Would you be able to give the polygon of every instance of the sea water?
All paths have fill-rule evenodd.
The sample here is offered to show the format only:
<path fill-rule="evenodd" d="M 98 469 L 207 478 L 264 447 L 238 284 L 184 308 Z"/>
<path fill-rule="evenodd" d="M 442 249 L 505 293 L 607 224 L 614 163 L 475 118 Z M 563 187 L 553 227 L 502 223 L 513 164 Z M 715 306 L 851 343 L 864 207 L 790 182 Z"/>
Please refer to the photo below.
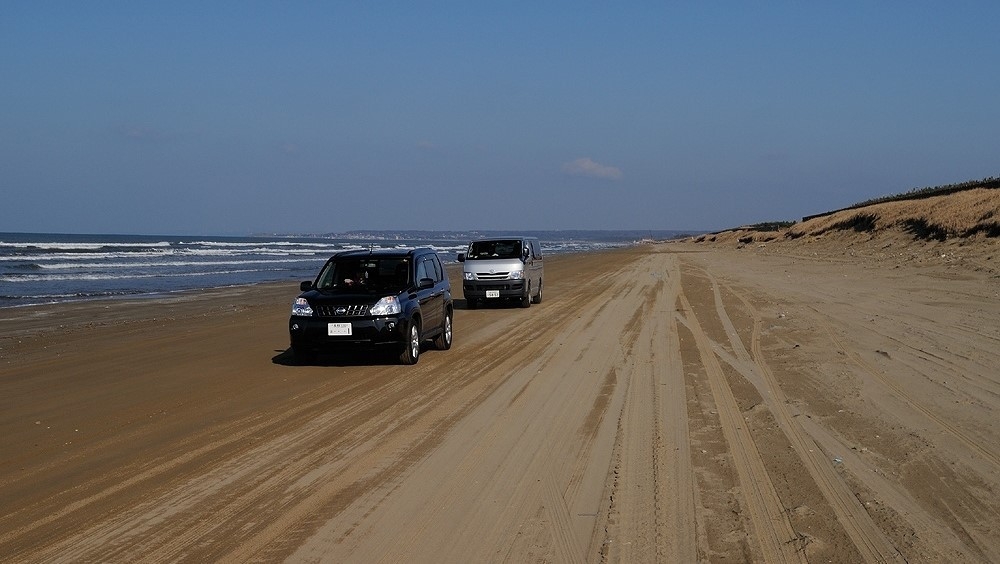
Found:
<path fill-rule="evenodd" d="M 473 235 L 460 232 L 410 233 L 366 232 L 362 233 L 315 237 L 293 236 L 224 237 L 133 235 L 95 235 L 0 233 L 0 308 L 70 301 L 171 293 L 180 291 L 285 281 L 296 291 L 299 281 L 312 279 L 326 260 L 337 251 L 353 249 L 429 246 L 437 250 L 445 262 L 455 262 L 457 252 L 463 251 Z M 595 232 L 538 232 L 545 253 L 576 252 L 635 244 L 636 232 L 599 231 Z M 675 232 L 656 232 L 660 237 Z"/>

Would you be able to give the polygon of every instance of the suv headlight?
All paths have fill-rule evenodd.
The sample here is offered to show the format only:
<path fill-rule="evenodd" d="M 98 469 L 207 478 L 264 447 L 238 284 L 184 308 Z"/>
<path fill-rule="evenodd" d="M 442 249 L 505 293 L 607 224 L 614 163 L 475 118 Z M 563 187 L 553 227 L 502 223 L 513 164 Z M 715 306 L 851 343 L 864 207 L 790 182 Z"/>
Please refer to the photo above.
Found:
<path fill-rule="evenodd" d="M 464 272 L 463 274 L 465 280 L 470 281 L 475 279 L 474 273 L 470 272 Z"/>
<path fill-rule="evenodd" d="M 399 314 L 401 311 L 400 303 L 396 296 L 387 296 L 380 299 L 370 310 L 370 314 L 374 316 L 382 316 Z"/>
<path fill-rule="evenodd" d="M 292 308 L 292 316 L 312 316 L 314 312 L 306 298 L 300 298 L 295 299 Z"/>
<path fill-rule="evenodd" d="M 514 270 L 510 272 L 508 277 L 509 279 L 518 280 L 524 279 L 524 271 L 522 270 Z"/>

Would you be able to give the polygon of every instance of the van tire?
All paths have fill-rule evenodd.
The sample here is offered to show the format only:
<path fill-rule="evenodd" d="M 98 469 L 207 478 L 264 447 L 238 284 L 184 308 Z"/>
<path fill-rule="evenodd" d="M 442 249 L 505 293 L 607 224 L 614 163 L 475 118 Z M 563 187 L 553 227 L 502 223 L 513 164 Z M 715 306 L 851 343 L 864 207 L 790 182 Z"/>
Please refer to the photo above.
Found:
<path fill-rule="evenodd" d="M 525 295 L 521 298 L 520 303 L 520 307 L 525 308 L 530 307 L 532 301 L 530 283 L 529 281 Z"/>
<path fill-rule="evenodd" d="M 538 285 L 538 290 L 537 294 L 533 297 L 532 301 L 536 304 L 540 304 L 542 301 L 542 291 L 543 287 L 541 281 L 540 281 Z"/>

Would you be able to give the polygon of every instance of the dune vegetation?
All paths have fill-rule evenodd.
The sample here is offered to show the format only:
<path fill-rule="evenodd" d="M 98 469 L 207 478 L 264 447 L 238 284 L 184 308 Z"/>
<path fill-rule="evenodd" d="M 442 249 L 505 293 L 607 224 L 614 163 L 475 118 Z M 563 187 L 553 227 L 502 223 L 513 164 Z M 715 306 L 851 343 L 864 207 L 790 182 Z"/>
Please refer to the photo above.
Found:
<path fill-rule="evenodd" d="M 946 261 L 950 268 L 983 271 L 1000 276 L 993 257 L 1000 251 L 1000 182 L 992 177 L 983 181 L 926 189 L 878 199 L 823 214 L 814 215 L 797 222 L 766 222 L 698 236 L 687 240 L 708 245 L 751 250 L 760 253 L 775 253 L 829 258 L 844 257 L 853 262 L 868 262 L 882 266 L 908 264 L 934 264 Z"/>

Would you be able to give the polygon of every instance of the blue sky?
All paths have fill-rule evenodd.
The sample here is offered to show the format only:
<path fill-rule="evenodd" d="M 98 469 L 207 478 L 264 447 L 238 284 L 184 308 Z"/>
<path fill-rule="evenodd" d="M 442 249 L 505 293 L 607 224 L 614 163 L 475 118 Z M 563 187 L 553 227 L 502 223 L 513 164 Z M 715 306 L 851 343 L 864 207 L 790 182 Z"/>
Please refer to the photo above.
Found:
<path fill-rule="evenodd" d="M 994 2 L 604 2 L 177 2 L 9 2 L 0 18 L 0 231 L 179 234 L 315 233 L 363 229 L 720 229 L 753 222 L 795 219 L 878 196 L 1000 174 L 1000 33 L 1000 3 Z"/>

